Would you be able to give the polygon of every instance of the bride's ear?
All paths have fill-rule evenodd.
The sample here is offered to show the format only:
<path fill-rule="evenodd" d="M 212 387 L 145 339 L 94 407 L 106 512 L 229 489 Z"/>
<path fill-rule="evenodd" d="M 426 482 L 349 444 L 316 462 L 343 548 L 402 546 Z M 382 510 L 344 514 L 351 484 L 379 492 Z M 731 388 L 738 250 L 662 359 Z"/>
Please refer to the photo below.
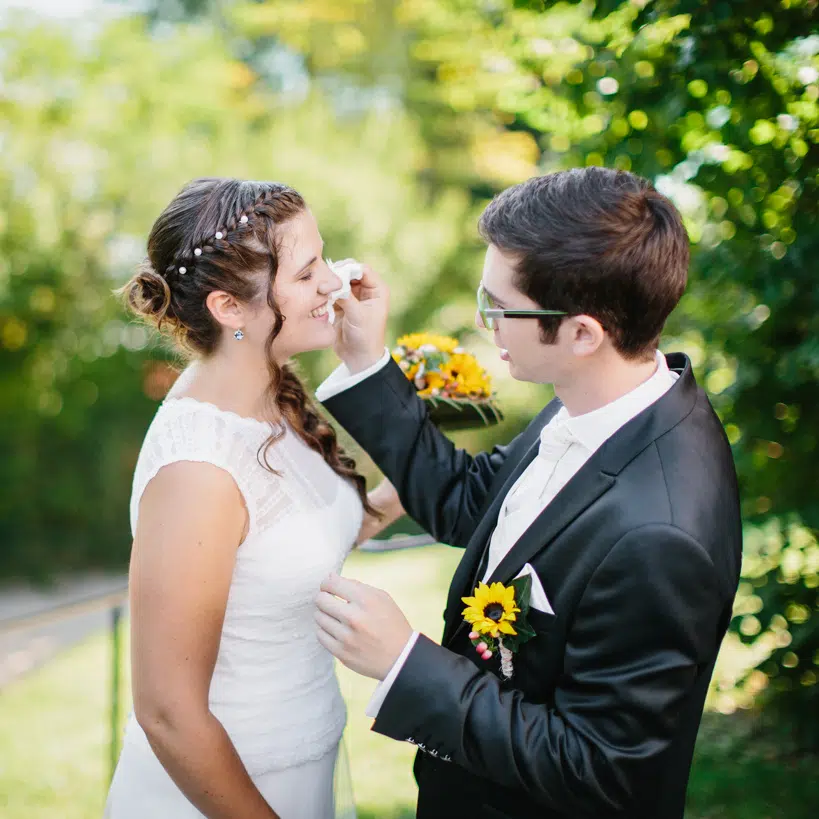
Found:
<path fill-rule="evenodd" d="M 235 297 L 223 291 L 213 291 L 206 298 L 206 307 L 217 322 L 221 325 L 234 331 L 239 329 L 246 325 L 245 308 Z"/>

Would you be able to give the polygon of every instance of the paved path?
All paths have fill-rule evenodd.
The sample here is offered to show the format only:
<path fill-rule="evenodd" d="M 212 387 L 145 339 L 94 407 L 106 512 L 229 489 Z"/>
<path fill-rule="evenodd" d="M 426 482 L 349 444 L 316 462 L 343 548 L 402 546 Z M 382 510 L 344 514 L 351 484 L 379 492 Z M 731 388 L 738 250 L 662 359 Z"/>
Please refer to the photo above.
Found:
<path fill-rule="evenodd" d="M 69 647 L 107 626 L 111 616 L 109 611 L 87 611 L 45 624 L 22 628 L 17 628 L 16 621 L 25 617 L 42 615 L 55 607 L 114 592 L 124 587 L 128 577 L 122 574 L 87 573 L 82 575 L 63 577 L 47 588 L 37 587 L 27 584 L 0 585 L 0 688 L 41 665 L 61 650 Z"/>

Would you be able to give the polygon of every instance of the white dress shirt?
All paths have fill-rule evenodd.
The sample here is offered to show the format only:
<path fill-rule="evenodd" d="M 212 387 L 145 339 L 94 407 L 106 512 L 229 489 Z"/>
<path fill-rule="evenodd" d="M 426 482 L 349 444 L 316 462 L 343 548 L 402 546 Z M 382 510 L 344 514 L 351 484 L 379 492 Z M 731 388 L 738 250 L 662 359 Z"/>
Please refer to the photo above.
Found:
<path fill-rule="evenodd" d="M 569 481 L 603 443 L 629 421 L 660 398 L 679 376 L 669 370 L 664 356 L 658 351 L 656 355 L 657 368 L 652 376 L 633 390 L 601 408 L 573 418 L 563 406 L 541 431 L 539 452 L 509 491 L 499 512 L 497 524 L 490 541 L 488 559 L 483 581 L 487 580 L 520 537 Z M 316 397 L 321 401 L 355 385 L 385 366 L 389 360 L 388 350 L 379 362 L 361 373 L 350 375 L 344 364 L 335 370 L 316 391 Z M 414 632 L 388 674 L 375 690 L 366 709 L 366 715 L 374 719 L 417 639 L 418 632 Z"/>
<path fill-rule="evenodd" d="M 351 374 L 346 364 L 342 363 L 319 385 L 315 392 L 315 397 L 319 402 L 323 402 L 339 393 L 351 388 L 364 380 L 387 365 L 391 357 L 389 349 L 385 347 L 383 355 L 377 362 L 366 369 L 355 374 Z"/>

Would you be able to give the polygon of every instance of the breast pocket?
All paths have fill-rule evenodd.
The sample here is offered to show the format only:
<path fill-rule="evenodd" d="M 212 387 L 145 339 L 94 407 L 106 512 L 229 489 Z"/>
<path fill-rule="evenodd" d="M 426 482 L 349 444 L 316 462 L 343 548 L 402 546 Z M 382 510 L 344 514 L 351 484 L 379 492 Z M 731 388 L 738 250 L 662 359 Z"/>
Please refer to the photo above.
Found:
<path fill-rule="evenodd" d="M 528 623 L 535 632 L 535 636 L 521 645 L 518 654 L 513 660 L 515 670 L 510 685 L 524 692 L 526 698 L 536 702 L 546 702 L 550 697 L 554 681 L 562 666 L 562 662 L 557 615 L 530 608 L 527 614 Z"/>
<path fill-rule="evenodd" d="M 529 624 L 536 633 L 536 638 L 542 635 L 546 635 L 555 627 L 557 620 L 557 614 L 544 612 L 532 607 L 530 607 L 527 613 L 527 620 Z"/>

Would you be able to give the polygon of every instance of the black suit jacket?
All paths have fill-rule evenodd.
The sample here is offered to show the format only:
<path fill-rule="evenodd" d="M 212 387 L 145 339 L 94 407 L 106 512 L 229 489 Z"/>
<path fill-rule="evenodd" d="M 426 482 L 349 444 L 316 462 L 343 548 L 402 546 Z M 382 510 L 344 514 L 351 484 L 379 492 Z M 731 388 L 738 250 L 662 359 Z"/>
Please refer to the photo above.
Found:
<path fill-rule="evenodd" d="M 462 597 L 471 593 L 505 494 L 537 453 L 540 431 L 561 405 L 555 399 L 508 445 L 474 457 L 457 448 L 435 428 L 408 380 L 393 362 L 358 385 L 326 401 L 326 406 L 393 482 L 408 513 L 439 540 L 466 549 L 450 588 L 442 646 L 421 635 L 382 705 L 373 729 L 393 738 L 417 743 L 418 817 L 573 819 L 611 817 L 681 819 L 696 734 L 716 656 L 731 616 L 741 560 L 741 530 L 735 470 L 723 429 L 683 354 L 671 354 L 667 364 L 681 376 L 664 396 L 620 429 L 600 447 L 523 534 L 492 575 L 491 581 L 510 582 L 527 561 L 533 565 L 556 614 L 530 610 L 529 620 L 538 634 L 515 655 L 513 680 L 502 681 L 496 658 L 484 663 L 473 650 L 462 617 Z"/>

